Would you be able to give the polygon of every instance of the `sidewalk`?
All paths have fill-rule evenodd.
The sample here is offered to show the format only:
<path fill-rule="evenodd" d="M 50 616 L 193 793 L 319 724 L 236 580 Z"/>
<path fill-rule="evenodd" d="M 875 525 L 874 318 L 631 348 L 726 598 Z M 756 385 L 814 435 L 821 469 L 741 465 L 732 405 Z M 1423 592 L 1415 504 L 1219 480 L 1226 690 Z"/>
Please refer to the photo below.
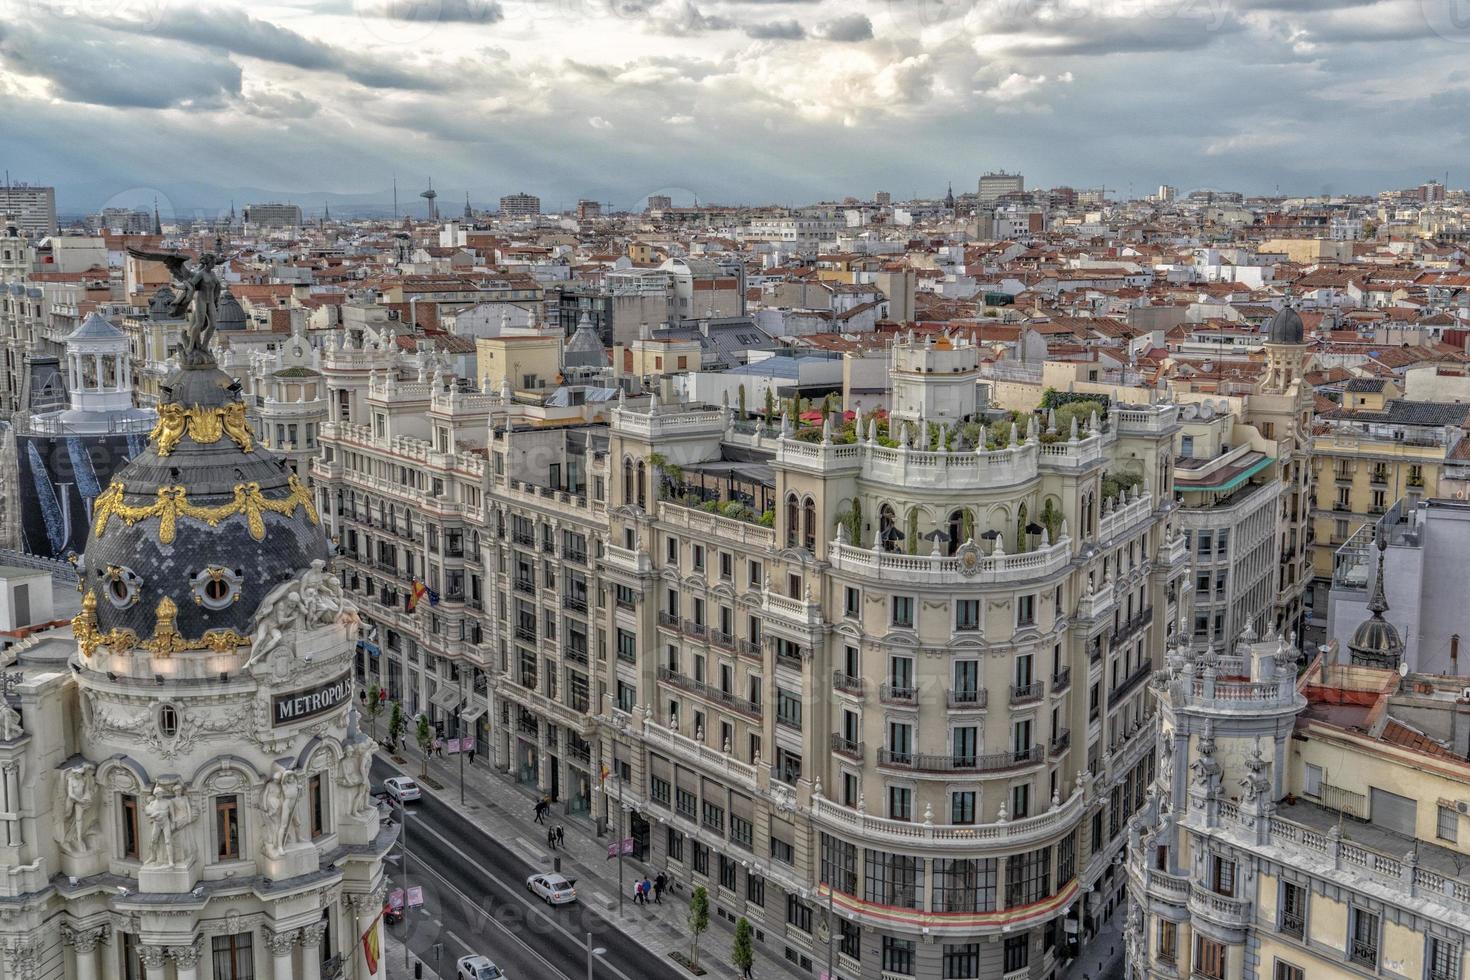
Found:
<path fill-rule="evenodd" d="M 1124 959 L 1125 954 L 1122 930 L 1127 918 L 1126 903 L 1123 907 L 1115 906 L 1110 915 L 1106 917 L 1098 932 L 1083 948 L 1079 956 L 1057 980 L 1120 980 L 1125 976 Z"/>
<path fill-rule="evenodd" d="M 392 935 L 388 929 L 383 929 L 383 964 L 386 968 L 386 980 L 413 980 L 415 972 L 412 965 L 406 967 L 402 942 Z M 436 974 L 430 963 L 425 962 L 422 966 L 422 980 L 440 980 L 439 974 Z M 418 961 L 418 957 L 410 953 L 409 963 L 412 964 Z M 453 967 L 445 966 L 449 973 L 453 973 Z"/>
<path fill-rule="evenodd" d="M 561 872 L 577 881 L 578 899 L 620 929 L 627 937 L 679 969 L 667 954 L 680 950 L 687 956 L 691 942 L 685 916 L 690 892 L 687 883 L 671 881 L 662 904 L 635 905 L 631 897 L 635 875 L 653 878 L 660 868 L 628 858 L 623 859 L 623 911 L 618 916 L 618 862 L 606 856 L 613 836 L 596 837 L 590 818 L 566 816 L 560 803 L 553 804 L 544 824 L 534 823 L 535 792 L 494 771 L 483 755 L 465 766 L 464 806 L 460 806 L 460 758 L 448 755 L 429 761 L 429 776 L 443 787 L 437 789 L 418 778 L 423 762 L 414 749 L 404 754 L 409 765 L 400 767 L 384 751 L 377 758 L 419 780 L 423 789 L 451 806 L 534 868 L 551 870 L 554 858 L 561 858 Z M 716 915 L 711 899 L 710 927 L 699 937 L 700 964 L 708 976 L 738 978 L 740 972 L 728 963 L 735 926 Z M 811 978 L 757 940 L 753 972 L 757 980 L 782 977 Z M 546 828 L 559 825 L 565 829 L 565 845 L 553 851 L 546 846 Z"/>

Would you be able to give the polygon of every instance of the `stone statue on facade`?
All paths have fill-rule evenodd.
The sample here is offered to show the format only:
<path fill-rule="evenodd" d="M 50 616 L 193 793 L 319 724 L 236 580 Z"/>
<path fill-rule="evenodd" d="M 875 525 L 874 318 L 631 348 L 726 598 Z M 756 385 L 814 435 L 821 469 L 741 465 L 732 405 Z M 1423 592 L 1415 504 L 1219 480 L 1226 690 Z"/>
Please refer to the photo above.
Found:
<path fill-rule="evenodd" d="M 277 856 L 283 853 L 287 844 L 300 842 L 300 825 L 296 810 L 301 795 L 300 774 L 294 769 L 278 768 L 262 790 L 261 809 L 265 818 L 268 835 L 265 849 L 268 855 Z"/>
<path fill-rule="evenodd" d="M 340 580 L 326 570 L 325 561 L 316 558 L 300 575 L 277 586 L 265 596 L 257 610 L 251 655 L 245 666 L 262 661 L 282 643 L 287 632 L 318 628 L 338 623 L 353 624 L 359 621 L 357 607 L 345 596 Z"/>
<path fill-rule="evenodd" d="M 146 863 L 151 866 L 172 867 L 180 863 L 185 856 L 182 848 L 176 847 L 176 834 L 192 820 L 192 811 L 186 797 L 177 786 L 169 788 L 158 782 L 144 806 L 144 815 L 148 822 L 150 830 L 148 859 Z"/>
<path fill-rule="evenodd" d="M 1221 768 L 1215 757 L 1215 740 L 1211 734 L 1200 737 L 1198 756 L 1191 765 L 1194 776 L 1194 787 L 1208 798 L 1214 798 L 1220 790 Z"/>
<path fill-rule="evenodd" d="M 181 318 L 188 311 L 188 326 L 181 332 L 179 358 L 182 367 L 208 367 L 214 363 L 209 347 L 217 327 L 223 285 L 215 270 L 223 262 L 212 252 L 203 252 L 191 269 L 187 256 L 174 252 L 158 252 L 129 248 L 129 253 L 132 257 L 148 261 L 156 261 L 165 265 L 177 289 L 170 315 Z"/>
<path fill-rule="evenodd" d="M 0 694 L 0 741 L 9 741 L 18 737 L 23 731 L 20 715 L 4 696 Z"/>
<path fill-rule="evenodd" d="M 74 766 L 64 771 L 60 780 L 63 802 L 60 846 L 69 853 L 78 853 L 88 849 L 89 842 L 96 820 L 93 805 L 95 801 L 95 767 L 84 764 Z"/>

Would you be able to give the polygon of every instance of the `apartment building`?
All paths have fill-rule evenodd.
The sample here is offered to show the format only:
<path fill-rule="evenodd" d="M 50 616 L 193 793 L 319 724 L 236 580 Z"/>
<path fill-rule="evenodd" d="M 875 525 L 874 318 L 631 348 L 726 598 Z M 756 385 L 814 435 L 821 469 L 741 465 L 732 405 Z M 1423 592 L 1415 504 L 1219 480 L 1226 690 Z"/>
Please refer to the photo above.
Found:
<path fill-rule="evenodd" d="M 796 963 L 851 978 L 956 975 L 1042 977 L 1075 950 L 1069 938 L 1089 934 L 1123 882 L 1114 869 L 1127 816 L 1140 804 L 1154 765 L 1143 683 L 1158 663 L 1189 572 L 1171 493 L 1175 406 L 1133 406 L 1060 432 L 1033 416 L 997 448 L 936 449 L 930 436 L 963 422 L 963 415 L 920 414 L 947 401 L 914 392 L 914 412 L 894 415 L 892 439 L 867 426 L 753 425 L 726 409 L 661 404 L 655 395 L 565 409 L 404 379 L 390 351 L 350 345 L 322 354 L 333 417 L 324 427 L 316 488 L 365 618 L 358 673 L 442 724 L 484 738 L 496 767 L 633 842 L 636 856 L 708 888 L 719 913 L 751 917 L 767 943 Z M 899 344 L 893 356 L 908 380 L 978 375 L 978 349 L 949 341 Z M 1130 492 L 1105 501 L 1102 478 L 1114 470 L 1138 476 Z M 406 608 L 417 579 L 438 599 Z"/>
<path fill-rule="evenodd" d="M 1465 434 L 1470 407 L 1461 403 L 1412 401 L 1395 397 L 1395 389 L 1381 381 L 1362 384 L 1349 383 L 1343 397 L 1349 402 L 1340 410 L 1318 416 L 1319 432 L 1313 437 L 1312 460 L 1315 482 L 1313 574 L 1322 584 L 1324 597 L 1333 571 L 1333 553 L 1364 525 L 1378 520 L 1400 497 L 1414 500 L 1437 496 L 1447 463 L 1453 463 Z"/>
<path fill-rule="evenodd" d="M 502 196 L 499 200 L 499 212 L 502 218 L 519 218 L 538 217 L 541 211 L 541 203 L 539 197 L 523 192 Z"/>
<path fill-rule="evenodd" d="M 1246 634 L 1229 656 L 1192 657 L 1174 650 L 1156 682 L 1162 750 L 1151 799 L 1129 829 L 1130 910 L 1126 930 L 1130 980 L 1161 978 L 1315 980 L 1377 976 L 1451 980 L 1467 975 L 1466 942 L 1470 935 L 1470 881 L 1464 871 L 1470 852 L 1470 767 L 1464 759 L 1470 719 L 1460 697 L 1464 680 L 1335 663 L 1335 643 L 1297 681 L 1293 654 L 1279 636 Z"/>
<path fill-rule="evenodd" d="M 1226 404 L 1222 410 L 1207 401 L 1182 406 L 1182 423 L 1174 466 L 1174 485 L 1180 501 L 1178 520 L 1193 558 L 1194 578 L 1192 643 L 1223 646 L 1249 626 L 1262 633 L 1272 616 L 1280 544 L 1277 515 L 1283 488 L 1275 440 L 1267 440 L 1252 427 L 1240 423 Z"/>
<path fill-rule="evenodd" d="M 0 218 L 15 222 L 21 232 L 38 239 L 48 235 L 55 235 L 58 229 L 54 187 L 21 183 L 12 184 L 8 182 L 0 186 Z"/>

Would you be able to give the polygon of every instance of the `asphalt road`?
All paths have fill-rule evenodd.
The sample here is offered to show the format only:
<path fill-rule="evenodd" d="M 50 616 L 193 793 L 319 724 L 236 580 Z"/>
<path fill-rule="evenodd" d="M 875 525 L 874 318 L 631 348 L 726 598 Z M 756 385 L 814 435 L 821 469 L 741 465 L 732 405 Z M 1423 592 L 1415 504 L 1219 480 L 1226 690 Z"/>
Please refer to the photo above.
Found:
<path fill-rule="evenodd" d="M 584 980 L 587 976 L 586 936 L 591 931 L 593 946 L 607 949 L 594 963 L 593 980 L 680 980 L 684 974 L 634 941 L 582 902 L 552 908 L 532 896 L 524 884 L 536 868 L 428 793 L 421 801 L 407 805 L 409 883 L 424 887 L 424 908 L 411 911 L 404 922 L 388 927 L 400 941 L 405 937 L 414 955 L 434 968 L 436 943 L 441 946 L 437 970 L 447 980 L 453 980 L 455 961 L 472 952 L 488 956 L 513 980 Z M 403 884 L 403 858 L 395 847 L 389 868 L 390 890 Z M 398 773 L 379 759 L 372 770 L 375 782 Z"/>

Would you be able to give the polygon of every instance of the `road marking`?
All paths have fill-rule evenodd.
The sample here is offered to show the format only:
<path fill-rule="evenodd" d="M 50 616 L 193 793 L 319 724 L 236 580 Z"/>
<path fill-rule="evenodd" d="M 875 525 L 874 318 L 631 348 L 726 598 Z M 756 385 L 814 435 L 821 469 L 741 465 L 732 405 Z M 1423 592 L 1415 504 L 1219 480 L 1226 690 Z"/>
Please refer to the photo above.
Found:
<path fill-rule="evenodd" d="M 466 955 L 472 955 L 476 951 L 455 933 L 451 930 L 446 930 L 445 935 L 462 949 Z"/>
<path fill-rule="evenodd" d="M 569 976 L 554 966 L 517 934 L 498 923 L 494 923 L 495 927 L 546 967 L 552 974 L 565 980 L 572 980 Z M 464 902 L 478 910 L 472 899 L 435 869 L 430 866 L 427 870 L 458 895 Z M 469 952 L 475 952 L 469 946 L 455 936 L 453 937 Z M 490 916 L 484 916 L 487 920 L 493 922 Z M 532 907 L 532 911 L 538 911 Z"/>
<path fill-rule="evenodd" d="M 579 948 L 585 948 L 585 937 L 576 936 L 548 914 L 538 905 L 529 900 L 516 888 L 487 869 L 472 857 L 427 824 L 420 832 L 430 834 L 447 848 L 462 858 L 465 863 L 490 879 L 498 881 L 505 885 L 508 894 L 525 907 L 527 911 L 541 919 Z M 428 870 L 473 906 L 474 902 L 459 888 L 430 866 Z M 604 958 L 602 966 L 605 970 L 625 980 L 634 980 Z M 545 959 L 516 935 L 508 930 L 504 931 L 544 963 Z M 636 939 L 623 933 L 626 938 L 645 949 Z M 562 976 L 566 976 L 552 966 L 553 971 Z"/>

